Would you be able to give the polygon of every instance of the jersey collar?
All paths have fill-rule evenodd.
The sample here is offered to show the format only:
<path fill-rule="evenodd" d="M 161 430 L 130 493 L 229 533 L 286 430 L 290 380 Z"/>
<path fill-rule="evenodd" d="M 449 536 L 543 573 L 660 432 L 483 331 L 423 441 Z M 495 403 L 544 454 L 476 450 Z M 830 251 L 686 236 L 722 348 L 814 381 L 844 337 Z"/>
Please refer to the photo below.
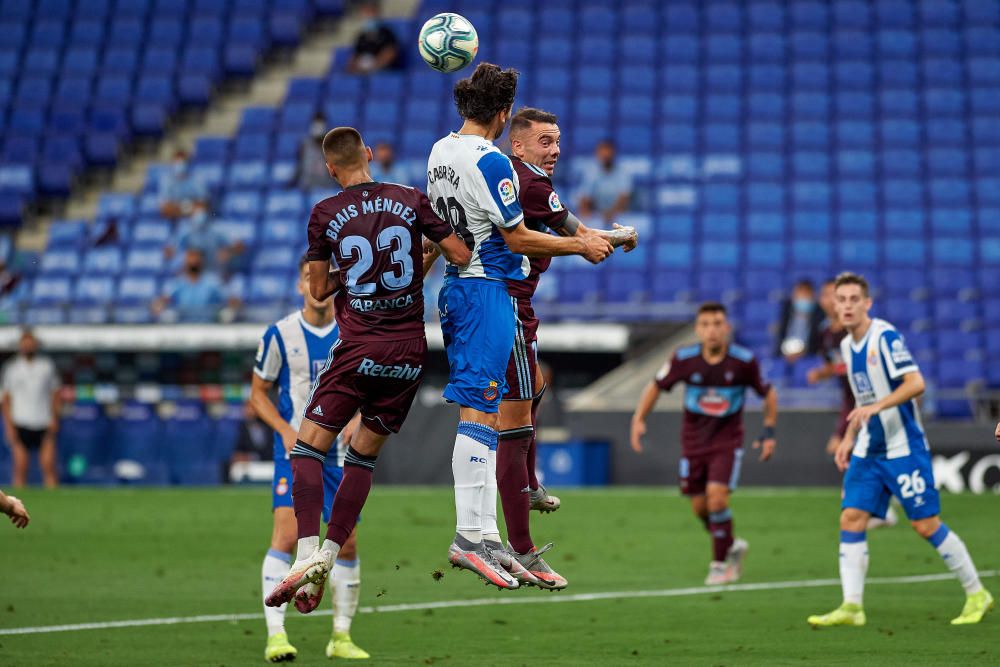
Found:
<path fill-rule="evenodd" d="M 347 187 L 345 190 L 354 190 L 371 188 L 380 184 L 379 182 L 372 181 L 368 182 L 360 183 Z"/>
<path fill-rule="evenodd" d="M 848 336 L 850 340 L 850 347 L 853 352 L 860 352 L 866 345 L 873 331 L 876 327 L 877 319 L 872 317 L 868 328 L 861 340 L 855 341 L 852 336 L 848 333 Z"/>
<path fill-rule="evenodd" d="M 317 327 L 308 323 L 304 318 L 301 309 L 295 312 L 299 322 L 303 329 L 319 337 L 325 337 L 330 334 L 337 325 L 335 318 L 331 323 L 324 327 Z"/>

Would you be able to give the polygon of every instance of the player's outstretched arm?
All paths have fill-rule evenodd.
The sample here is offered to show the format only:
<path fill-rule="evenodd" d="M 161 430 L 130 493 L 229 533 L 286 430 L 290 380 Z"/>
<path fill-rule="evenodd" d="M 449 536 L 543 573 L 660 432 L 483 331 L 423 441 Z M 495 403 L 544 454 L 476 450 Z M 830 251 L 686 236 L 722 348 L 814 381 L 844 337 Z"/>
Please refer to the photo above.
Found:
<path fill-rule="evenodd" d="M 624 247 L 626 253 L 632 250 L 638 245 L 638 235 L 635 228 L 614 224 L 612 230 L 597 230 L 589 228 L 576 216 L 572 212 L 567 212 L 565 222 L 554 230 L 563 237 L 597 235 L 608 241 L 613 248 Z"/>
<path fill-rule="evenodd" d="M 13 496 L 9 496 L 0 491 L 0 512 L 9 516 L 12 523 L 18 528 L 25 528 L 30 521 L 30 517 L 23 503 L 17 498 Z"/>
<path fill-rule="evenodd" d="M 642 393 L 632 419 L 630 433 L 630 442 L 632 450 L 638 453 L 642 453 L 643 449 L 641 439 L 645 434 L 647 429 L 646 424 L 646 419 L 658 400 L 660 389 L 656 382 L 652 381 L 647 384 Z"/>
<path fill-rule="evenodd" d="M 297 439 L 297 433 L 288 422 L 282 418 L 270 397 L 270 391 L 274 383 L 263 379 L 254 373 L 252 377 L 250 397 L 250 402 L 258 416 L 270 427 L 281 436 L 283 445 L 286 452 L 290 452 L 294 446 Z"/>
<path fill-rule="evenodd" d="M 612 253 L 613 249 L 608 241 L 595 235 L 563 237 L 540 233 L 529 229 L 522 223 L 510 228 L 500 228 L 506 243 L 512 252 L 533 257 L 548 257 L 572 255 L 580 255 L 592 263 L 597 264 L 604 260 Z"/>
<path fill-rule="evenodd" d="M 902 382 L 893 392 L 881 400 L 869 405 L 856 407 L 848 416 L 848 421 L 860 430 L 861 425 L 868 422 L 871 417 L 884 410 L 898 406 L 922 395 L 925 389 L 925 380 L 919 371 L 915 370 L 902 376 Z"/>
<path fill-rule="evenodd" d="M 440 248 L 434 243 L 425 237 L 422 246 L 422 253 L 423 275 L 425 278 L 433 266 L 441 255 Z"/>

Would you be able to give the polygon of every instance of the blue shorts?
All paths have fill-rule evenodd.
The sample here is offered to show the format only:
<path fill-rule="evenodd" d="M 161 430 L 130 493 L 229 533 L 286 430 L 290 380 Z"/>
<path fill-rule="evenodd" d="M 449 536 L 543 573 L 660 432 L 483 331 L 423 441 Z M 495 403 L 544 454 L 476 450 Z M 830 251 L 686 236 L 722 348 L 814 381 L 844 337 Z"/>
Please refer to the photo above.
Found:
<path fill-rule="evenodd" d="M 940 497 L 936 488 L 930 454 L 926 451 L 912 453 L 905 457 L 890 459 L 883 456 L 867 458 L 852 456 L 844 480 L 844 495 L 841 508 L 853 508 L 866 511 L 879 518 L 885 518 L 891 496 L 896 496 L 910 521 L 937 516 L 940 512 Z"/>
<path fill-rule="evenodd" d="M 507 390 L 506 373 L 515 338 L 515 312 L 504 282 L 477 278 L 448 278 L 440 291 L 439 304 L 442 331 L 450 368 L 449 382 L 442 394 L 446 400 L 487 413 L 498 413 L 501 400 Z"/>
<path fill-rule="evenodd" d="M 273 509 L 281 507 L 293 507 L 292 490 L 293 471 L 290 459 L 286 458 L 282 447 L 281 456 L 276 456 L 274 462 L 274 472 L 272 484 Z M 324 498 L 322 519 L 325 524 L 329 520 L 333 502 L 343 476 L 343 468 L 336 465 L 337 453 L 334 444 L 323 470 Z"/>

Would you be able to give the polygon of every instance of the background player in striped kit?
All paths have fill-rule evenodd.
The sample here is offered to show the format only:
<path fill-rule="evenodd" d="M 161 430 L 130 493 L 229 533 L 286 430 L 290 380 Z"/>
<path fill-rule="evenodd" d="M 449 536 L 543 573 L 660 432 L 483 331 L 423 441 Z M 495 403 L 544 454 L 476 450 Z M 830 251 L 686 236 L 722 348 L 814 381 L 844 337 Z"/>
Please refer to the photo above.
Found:
<path fill-rule="evenodd" d="M 508 388 L 501 404 L 497 464 L 497 483 L 504 510 L 509 552 L 538 580 L 538 586 L 558 589 L 566 587 L 566 579 L 551 569 L 541 556 L 552 544 L 537 550 L 530 535 L 529 516 L 531 508 L 550 513 L 560 507 L 560 500 L 548 494 L 535 475 L 535 426 L 537 409 L 545 389 L 544 378 L 538 365 L 537 332 L 539 324 L 531 302 L 541 276 L 551 264 L 552 257 L 529 257 L 529 275 L 523 279 L 507 279 L 507 289 L 516 317 L 515 342 L 508 362 L 506 379 Z M 557 116 L 539 109 L 522 108 L 512 117 L 510 132 L 512 163 L 519 182 L 519 200 L 524 216 L 524 224 L 531 230 L 549 234 L 549 229 L 561 236 L 600 235 L 616 247 L 624 245 L 626 252 L 636 247 L 638 239 L 634 229 L 618 226 L 612 231 L 589 229 L 565 207 L 553 187 L 551 178 L 560 155 L 560 133 Z"/>
<path fill-rule="evenodd" d="M 955 572 L 968 597 L 960 615 L 951 624 L 977 624 L 994 605 L 993 597 L 983 586 L 964 542 L 940 520 L 940 499 L 935 484 L 930 452 L 915 399 L 924 392 L 925 382 L 902 337 L 890 323 L 868 316 L 872 305 L 867 281 L 860 276 L 844 272 L 835 282 L 835 300 L 838 317 L 849 334 L 840 344 L 857 407 L 849 414 L 849 429 L 834 455 L 839 470 L 846 471 L 840 523 L 841 532 L 839 565 L 843 592 L 843 605 L 828 614 L 809 616 L 808 621 L 812 626 L 864 625 L 863 594 L 869 558 L 865 529 L 870 516 L 884 517 L 892 495 L 896 496 L 915 530 L 938 551 L 948 568 Z"/>
<path fill-rule="evenodd" d="M 299 263 L 298 291 L 304 298 L 303 308 L 290 314 L 269 327 L 260 341 L 252 380 L 250 401 L 259 416 L 274 430 L 273 525 L 271 544 L 262 565 L 262 588 L 265 596 L 288 573 L 296 540 L 296 525 L 292 500 L 292 468 L 289 454 L 295 443 L 299 426 L 311 386 L 338 337 L 338 329 L 334 316 L 332 298 L 317 302 L 309 292 L 308 263 L 304 255 Z M 351 641 L 350 626 L 357 607 L 360 590 L 360 562 L 357 556 L 356 531 L 351 536 L 339 554 L 329 581 L 334 609 L 333 635 L 326 648 L 327 656 L 366 658 L 370 656 Z M 284 625 L 286 606 L 270 607 L 264 606 L 268 635 L 265 658 L 274 662 L 293 659 L 298 651 L 289 642 Z M 342 457 L 329 457 L 323 470 L 324 491 L 323 518 L 328 520 L 333 501 L 343 475 Z M 269 394 L 276 384 L 278 388 L 278 406 L 273 403 Z"/>
<path fill-rule="evenodd" d="M 631 445 L 635 452 L 642 453 L 641 437 L 646 433 L 645 419 L 655 405 L 660 391 L 668 391 L 679 382 L 685 382 L 684 417 L 681 436 L 682 456 L 680 463 L 681 491 L 690 497 L 693 511 L 711 535 L 713 556 L 705 583 L 710 585 L 732 583 L 740 578 L 748 544 L 744 539 L 735 538 L 729 496 L 738 483 L 743 453 L 744 432 L 742 414 L 746 389 L 752 389 L 765 400 L 762 433 L 752 446 L 761 450 L 760 461 L 770 459 L 776 444 L 774 431 L 777 418 L 777 391 L 761 377 L 758 363 L 751 351 L 729 342 L 731 331 L 724 305 L 708 301 L 699 307 L 694 326 L 700 344 L 680 348 L 647 386 L 640 399 L 632 420 Z"/>

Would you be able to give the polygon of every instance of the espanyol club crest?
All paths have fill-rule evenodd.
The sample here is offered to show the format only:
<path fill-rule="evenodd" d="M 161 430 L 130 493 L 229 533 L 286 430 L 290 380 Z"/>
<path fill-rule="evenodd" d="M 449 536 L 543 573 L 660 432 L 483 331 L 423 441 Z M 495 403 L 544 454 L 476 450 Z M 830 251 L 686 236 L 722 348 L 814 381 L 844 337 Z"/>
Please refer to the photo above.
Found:
<path fill-rule="evenodd" d="M 513 182 L 508 177 L 499 182 L 497 187 L 501 200 L 504 205 L 511 205 L 516 199 L 516 194 Z"/>
<path fill-rule="evenodd" d="M 557 212 L 563 210 L 563 205 L 562 205 L 558 195 L 555 191 L 550 193 L 548 201 L 550 208 L 553 212 Z"/>
<path fill-rule="evenodd" d="M 284 477 L 280 477 L 275 490 L 276 495 L 282 496 L 286 494 L 289 490 L 287 480 L 288 479 Z"/>
<path fill-rule="evenodd" d="M 868 360 L 867 358 L 868 365 L 873 366 L 877 366 L 879 362 L 877 349 L 872 349 L 869 353 Z"/>
<path fill-rule="evenodd" d="M 489 385 L 483 392 L 483 396 L 486 401 L 493 401 L 497 399 L 498 395 L 498 383 L 495 381 L 490 381 Z"/>

